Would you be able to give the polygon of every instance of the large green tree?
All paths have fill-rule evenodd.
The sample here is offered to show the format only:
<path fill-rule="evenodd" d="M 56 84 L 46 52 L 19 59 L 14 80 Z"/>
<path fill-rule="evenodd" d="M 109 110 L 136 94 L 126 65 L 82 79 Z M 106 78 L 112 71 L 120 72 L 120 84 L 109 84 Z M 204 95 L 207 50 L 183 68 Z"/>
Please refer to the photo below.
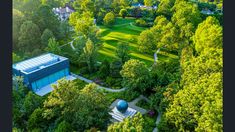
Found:
<path fill-rule="evenodd" d="M 112 27 L 114 25 L 115 21 L 115 17 L 114 13 L 110 12 L 106 14 L 103 20 L 105 25 L 109 27 Z"/>
<path fill-rule="evenodd" d="M 54 39 L 56 38 L 49 38 L 48 42 L 48 46 L 44 49 L 48 52 L 51 52 L 55 54 L 61 54 L 61 49 L 59 43 Z"/>
<path fill-rule="evenodd" d="M 58 28 L 60 24 L 59 20 L 58 19 L 52 11 L 51 7 L 47 5 L 41 5 L 36 11 L 33 15 L 34 15 L 32 21 L 33 19 L 33 22 L 37 24 L 39 27 L 41 32 L 42 32 L 46 29 L 48 29 L 52 31 L 56 38 L 59 38 L 59 28 Z"/>
<path fill-rule="evenodd" d="M 96 48 L 93 43 L 90 39 L 88 39 L 84 48 L 83 49 L 84 54 L 83 55 L 84 58 L 86 63 L 87 63 L 88 67 L 90 73 L 93 73 L 91 72 L 95 69 L 94 68 L 96 62 L 96 58 L 97 52 Z"/>
<path fill-rule="evenodd" d="M 129 55 L 128 51 L 129 53 L 129 48 L 128 44 L 123 42 L 119 42 L 117 47 L 116 54 L 116 55 L 122 63 L 123 64 L 130 58 Z"/>
<path fill-rule="evenodd" d="M 86 36 L 88 35 L 89 29 L 90 27 L 94 26 L 94 21 L 93 16 L 91 12 L 83 12 L 81 15 L 79 12 L 75 12 L 70 15 L 69 23 L 73 26 L 74 26 L 75 31 L 79 34 L 82 34 Z"/>
<path fill-rule="evenodd" d="M 206 20 L 199 24 L 194 36 L 193 35 L 193 39 L 195 46 L 196 51 L 199 53 L 204 50 L 208 48 L 222 48 L 222 44 L 223 38 L 222 39 L 223 32 L 222 34 L 223 30 L 222 27 L 220 25 L 218 20 L 214 17 L 209 16 Z"/>
<path fill-rule="evenodd" d="M 29 91 L 24 100 L 23 106 L 24 106 L 25 111 L 28 116 L 32 114 L 35 109 L 40 107 L 42 103 L 42 97 L 41 97 L 38 95 L 37 95 L 31 91 Z"/>
<path fill-rule="evenodd" d="M 19 37 L 18 41 L 20 42 L 18 44 L 21 51 L 28 52 L 33 51 L 31 50 L 35 49 L 39 48 L 41 44 L 40 41 L 41 33 L 39 27 L 31 21 L 26 21 L 21 25 L 20 30 Z"/>
<path fill-rule="evenodd" d="M 108 126 L 108 130 L 106 131 L 110 132 L 119 131 L 126 132 L 130 132 L 128 131 L 133 132 L 131 131 L 136 132 L 140 132 L 144 131 L 143 126 L 144 128 L 144 120 L 141 114 L 141 113 L 138 112 L 133 118 L 127 118 L 123 120 L 125 121 L 121 122 L 115 123 Z"/>
<path fill-rule="evenodd" d="M 59 80 L 57 85 L 53 85 L 54 90 L 52 92 L 48 97 L 44 103 L 44 106 L 45 110 L 43 114 L 46 119 L 60 119 L 65 121 L 71 124 L 71 129 L 78 131 L 83 131 L 92 127 L 103 128 L 108 120 L 109 120 L 109 116 L 107 107 L 108 107 L 107 101 L 103 93 L 97 89 L 97 85 L 95 84 L 90 84 L 86 85 L 83 89 L 78 86 L 74 81 L 70 81 L 63 79 Z"/>
<path fill-rule="evenodd" d="M 78 97 L 74 103 L 75 103 L 72 110 L 74 111 L 71 113 L 73 118 L 74 117 L 75 117 L 72 122 L 73 125 L 77 127 L 75 128 L 79 131 L 83 131 L 92 127 L 101 128 L 99 129 L 104 129 L 106 125 L 110 118 L 110 116 L 108 113 L 108 103 L 103 92 L 102 92 L 97 89 L 97 85 L 93 83 L 94 84 L 89 84 L 84 87 L 80 92 L 80 93 Z M 69 117 L 68 117 L 68 118 L 72 119 Z"/>
<path fill-rule="evenodd" d="M 41 42 L 44 48 L 45 47 L 48 45 L 48 41 L 50 38 L 54 38 L 53 32 L 48 29 L 45 29 L 42 34 L 41 38 Z"/>
<path fill-rule="evenodd" d="M 173 8 L 173 11 L 174 13 L 171 19 L 173 24 L 175 24 L 177 28 L 178 28 L 180 32 L 179 33 L 179 37 L 181 41 L 180 43 L 185 44 L 189 44 L 191 40 L 190 38 L 193 36 L 197 26 L 201 21 L 201 15 L 196 5 L 192 3 L 185 1 L 180 1 L 176 2 Z"/>
<path fill-rule="evenodd" d="M 75 12 L 70 15 L 69 24 L 73 26 L 76 32 L 79 36 L 82 36 L 86 38 L 86 39 L 90 38 L 95 44 L 99 42 L 99 28 L 95 25 L 94 20 L 93 14 L 90 12 L 86 11 L 81 14 L 79 12 Z"/>
<path fill-rule="evenodd" d="M 151 82 L 150 75 L 149 71 L 147 67 L 145 64 L 143 64 L 145 63 L 135 59 L 131 59 L 124 64 L 120 73 L 123 78 L 123 85 L 128 88 L 138 92 L 142 92 L 142 93 L 148 89 L 151 88 Z"/>
<path fill-rule="evenodd" d="M 119 13 L 119 15 L 123 18 L 125 18 L 126 17 L 128 13 L 126 9 L 121 9 Z"/>
<path fill-rule="evenodd" d="M 24 14 L 20 11 L 16 9 L 13 9 L 13 24 L 12 22 L 13 26 L 12 29 L 13 27 L 13 49 L 16 49 L 14 50 L 18 49 L 18 41 L 20 29 L 20 26 L 23 24 L 24 20 Z"/>
<path fill-rule="evenodd" d="M 43 118 L 43 110 L 42 108 L 39 108 L 35 109 L 31 115 L 29 117 L 27 125 L 27 129 L 28 131 L 32 131 L 34 129 L 43 129 L 44 127 L 44 131 L 47 127 L 46 125 L 47 121 Z"/>
<path fill-rule="evenodd" d="M 182 50 L 181 65 L 182 69 L 181 70 L 182 74 L 180 84 L 181 90 L 175 94 L 172 101 L 170 102 L 165 114 L 163 116 L 163 120 L 161 124 L 160 130 L 167 129 L 162 126 L 171 126 L 174 130 L 181 131 L 220 131 L 223 129 L 222 118 L 223 107 L 222 102 L 223 91 L 222 86 L 222 75 L 223 69 L 222 46 L 207 46 L 207 41 L 201 41 L 200 45 L 205 46 L 200 49 L 200 53 L 195 56 L 191 48 L 187 47 Z M 215 37 L 217 41 L 212 41 L 217 43 L 218 45 L 222 45 L 222 41 L 218 41 L 222 39 L 221 32 L 215 32 Z M 205 30 L 214 26 L 218 27 L 217 24 L 210 24 Z M 213 18 L 208 18 L 209 19 L 205 21 L 200 25 L 204 25 Z"/>
<path fill-rule="evenodd" d="M 170 18 L 172 15 L 173 14 L 171 8 L 172 10 L 173 5 L 174 7 L 175 0 L 161 0 L 159 4 L 157 9 L 157 13 L 165 16 L 168 18 Z"/>
<path fill-rule="evenodd" d="M 150 31 L 152 30 L 144 30 L 144 32 L 143 30 L 138 38 L 139 51 L 147 53 L 152 53 L 152 50 L 156 49 L 156 45 L 153 40 L 154 40 L 154 36 L 152 32 Z"/>

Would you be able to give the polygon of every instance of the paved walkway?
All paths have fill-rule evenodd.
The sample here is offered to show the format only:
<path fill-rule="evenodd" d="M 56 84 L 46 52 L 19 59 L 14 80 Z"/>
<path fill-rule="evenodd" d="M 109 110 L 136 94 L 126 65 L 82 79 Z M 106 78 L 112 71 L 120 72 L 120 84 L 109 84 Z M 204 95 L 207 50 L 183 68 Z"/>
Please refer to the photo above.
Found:
<path fill-rule="evenodd" d="M 157 53 L 160 52 L 160 47 L 154 54 L 154 64 L 158 63 L 157 62 L 158 56 L 157 58 Z"/>
<path fill-rule="evenodd" d="M 153 131 L 154 132 L 158 132 L 158 130 L 157 126 L 159 123 L 161 119 L 162 113 L 158 112 L 158 115 L 156 121 L 156 126 Z"/>
<path fill-rule="evenodd" d="M 103 89 L 110 92 L 119 92 L 127 90 L 125 89 L 127 88 L 118 89 L 114 89 L 106 87 L 105 87 L 98 85 L 98 89 Z M 88 83 L 93 83 L 93 81 L 78 75 L 77 74 L 71 73 L 71 75 L 75 77 Z"/>

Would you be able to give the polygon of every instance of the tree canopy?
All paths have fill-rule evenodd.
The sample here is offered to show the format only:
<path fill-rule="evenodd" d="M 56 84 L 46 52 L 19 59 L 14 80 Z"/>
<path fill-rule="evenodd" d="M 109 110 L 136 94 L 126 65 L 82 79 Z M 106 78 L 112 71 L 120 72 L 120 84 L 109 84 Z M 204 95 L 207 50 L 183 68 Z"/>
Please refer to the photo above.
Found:
<path fill-rule="evenodd" d="M 120 122 L 112 124 L 109 126 L 107 131 L 109 132 L 118 131 L 130 131 L 141 132 L 145 129 L 143 129 L 144 125 L 144 120 L 141 114 L 141 113 L 138 112 L 133 118 L 127 118 L 123 120 L 125 121 L 121 122 Z"/>
<path fill-rule="evenodd" d="M 29 52 L 33 50 L 34 49 L 35 49 L 39 48 L 41 43 L 40 42 L 41 33 L 39 27 L 31 21 L 26 21 L 21 25 L 20 29 L 19 38 L 18 37 L 19 44 L 18 44 L 21 51 Z"/>
<path fill-rule="evenodd" d="M 123 83 L 124 87 L 129 87 L 127 88 L 132 89 L 138 92 L 142 92 L 143 93 L 146 89 L 151 88 L 151 83 L 150 74 L 148 69 L 144 63 L 138 60 L 134 59 L 130 59 L 129 61 L 125 62 L 120 73 L 123 78 Z"/>
<path fill-rule="evenodd" d="M 115 15 L 111 12 L 110 12 L 106 14 L 103 20 L 105 25 L 111 27 L 113 24 L 114 26 L 115 20 Z"/>
<path fill-rule="evenodd" d="M 218 20 L 214 17 L 209 16 L 206 20 L 199 24 L 194 36 L 193 35 L 193 39 L 195 46 L 196 51 L 200 53 L 202 51 L 208 48 L 222 48 L 222 27 L 220 25 Z"/>

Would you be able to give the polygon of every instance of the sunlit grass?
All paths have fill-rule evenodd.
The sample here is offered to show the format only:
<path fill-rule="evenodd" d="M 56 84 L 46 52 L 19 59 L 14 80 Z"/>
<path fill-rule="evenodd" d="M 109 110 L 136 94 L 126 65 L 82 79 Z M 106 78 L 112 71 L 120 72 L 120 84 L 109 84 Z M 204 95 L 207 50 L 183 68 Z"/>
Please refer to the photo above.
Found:
<path fill-rule="evenodd" d="M 102 45 L 99 47 L 98 52 L 98 56 L 97 54 L 98 61 L 103 62 L 101 61 L 107 60 L 111 62 L 112 61 L 116 59 L 117 59 L 116 53 L 117 45 L 118 47 L 118 42 L 124 42 L 128 44 L 129 46 L 129 53 L 130 57 L 134 59 L 138 59 L 145 62 L 148 66 L 152 65 L 154 61 L 154 57 L 153 53 L 151 54 L 143 53 L 139 52 L 137 42 L 139 34 L 144 30 L 148 29 L 147 28 L 139 27 L 132 24 L 135 20 L 135 18 L 125 18 L 127 19 L 120 18 L 116 18 L 116 22 L 114 26 L 111 28 L 101 25 L 99 25 Z M 158 54 L 158 60 L 161 61 L 167 61 L 170 59 L 178 59 L 177 55 L 171 54 L 164 50 L 161 50 Z M 65 45 L 67 46 L 63 47 L 63 51 L 71 52 L 72 53 L 70 45 Z"/>

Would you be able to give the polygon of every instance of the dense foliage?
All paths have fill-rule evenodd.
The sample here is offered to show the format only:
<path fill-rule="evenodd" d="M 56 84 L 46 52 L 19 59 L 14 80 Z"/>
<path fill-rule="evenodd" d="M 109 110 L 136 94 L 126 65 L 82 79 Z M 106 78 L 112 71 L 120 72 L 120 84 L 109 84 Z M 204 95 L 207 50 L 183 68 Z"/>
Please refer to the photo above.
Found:
<path fill-rule="evenodd" d="M 142 132 L 143 130 L 144 124 L 144 120 L 141 114 L 142 113 L 138 113 L 132 118 L 126 118 L 123 122 L 115 123 L 109 126 L 107 131 L 109 132 L 118 131 L 131 131 Z"/>
<path fill-rule="evenodd" d="M 140 61 L 135 59 L 130 59 L 132 60 L 127 61 L 123 66 L 121 71 L 120 72 L 123 78 L 123 85 L 126 87 L 135 91 L 143 93 L 144 92 L 148 89 L 151 88 L 151 83 L 150 74 L 148 69 L 144 63 Z"/>
<path fill-rule="evenodd" d="M 201 52 L 196 56 L 189 55 L 184 57 L 184 61 L 182 61 L 182 75 L 181 84 L 182 90 L 175 94 L 173 100 L 170 104 L 164 116 L 164 122 L 162 122 L 162 126 L 167 124 L 171 126 L 176 130 L 201 131 L 218 131 L 222 130 L 222 82 L 222 69 L 223 65 L 222 60 L 222 41 L 217 41 L 219 46 L 206 46 L 208 41 L 201 41 L 201 45 L 206 45 L 200 50 Z M 207 23 L 206 22 L 210 21 L 214 18 L 208 17 L 205 21 L 201 23 L 196 32 L 200 31 L 203 32 L 206 30 L 216 26 L 218 30 L 221 28 L 217 23 L 208 25 L 208 28 L 199 28 Z M 215 32 L 216 36 L 218 35 L 218 37 L 214 37 L 210 40 L 213 42 L 216 40 L 220 40 L 222 37 L 219 32 Z M 195 38 L 199 34 L 195 34 Z M 165 129 L 164 127 L 161 129 Z"/>
<path fill-rule="evenodd" d="M 71 81 L 64 79 L 59 80 L 57 84 L 52 86 L 54 90 L 50 93 L 42 97 L 38 96 L 23 85 L 23 78 L 14 76 L 13 87 L 13 131 L 53 131 L 58 132 L 85 131 L 89 132 L 98 131 L 133 131 L 137 132 L 150 131 L 156 126 L 156 115 L 149 116 L 151 112 L 162 114 L 160 122 L 157 126 L 159 131 L 223 131 L 222 115 L 223 77 L 223 44 L 222 11 L 222 0 L 215 2 L 211 2 L 207 0 L 192 1 L 184 0 L 73 0 L 13 0 L 13 50 L 12 57 L 13 63 L 47 52 L 58 54 L 69 58 L 71 71 L 93 81 L 102 86 L 117 89 L 125 87 L 126 91 L 112 92 L 103 90 L 94 83 L 88 84 L 78 79 Z M 142 115 L 138 113 L 132 118 L 127 118 L 122 122 L 110 123 L 109 106 L 116 99 L 124 99 L 129 102 L 137 98 L 141 94 L 147 97 L 150 101 L 136 103 L 141 107 L 150 110 L 148 114 Z M 66 6 L 75 10 L 67 20 L 61 22 L 51 9 Z M 200 13 L 204 9 L 210 9 L 215 14 L 209 15 Z M 139 8 L 138 4 L 145 5 Z"/>

